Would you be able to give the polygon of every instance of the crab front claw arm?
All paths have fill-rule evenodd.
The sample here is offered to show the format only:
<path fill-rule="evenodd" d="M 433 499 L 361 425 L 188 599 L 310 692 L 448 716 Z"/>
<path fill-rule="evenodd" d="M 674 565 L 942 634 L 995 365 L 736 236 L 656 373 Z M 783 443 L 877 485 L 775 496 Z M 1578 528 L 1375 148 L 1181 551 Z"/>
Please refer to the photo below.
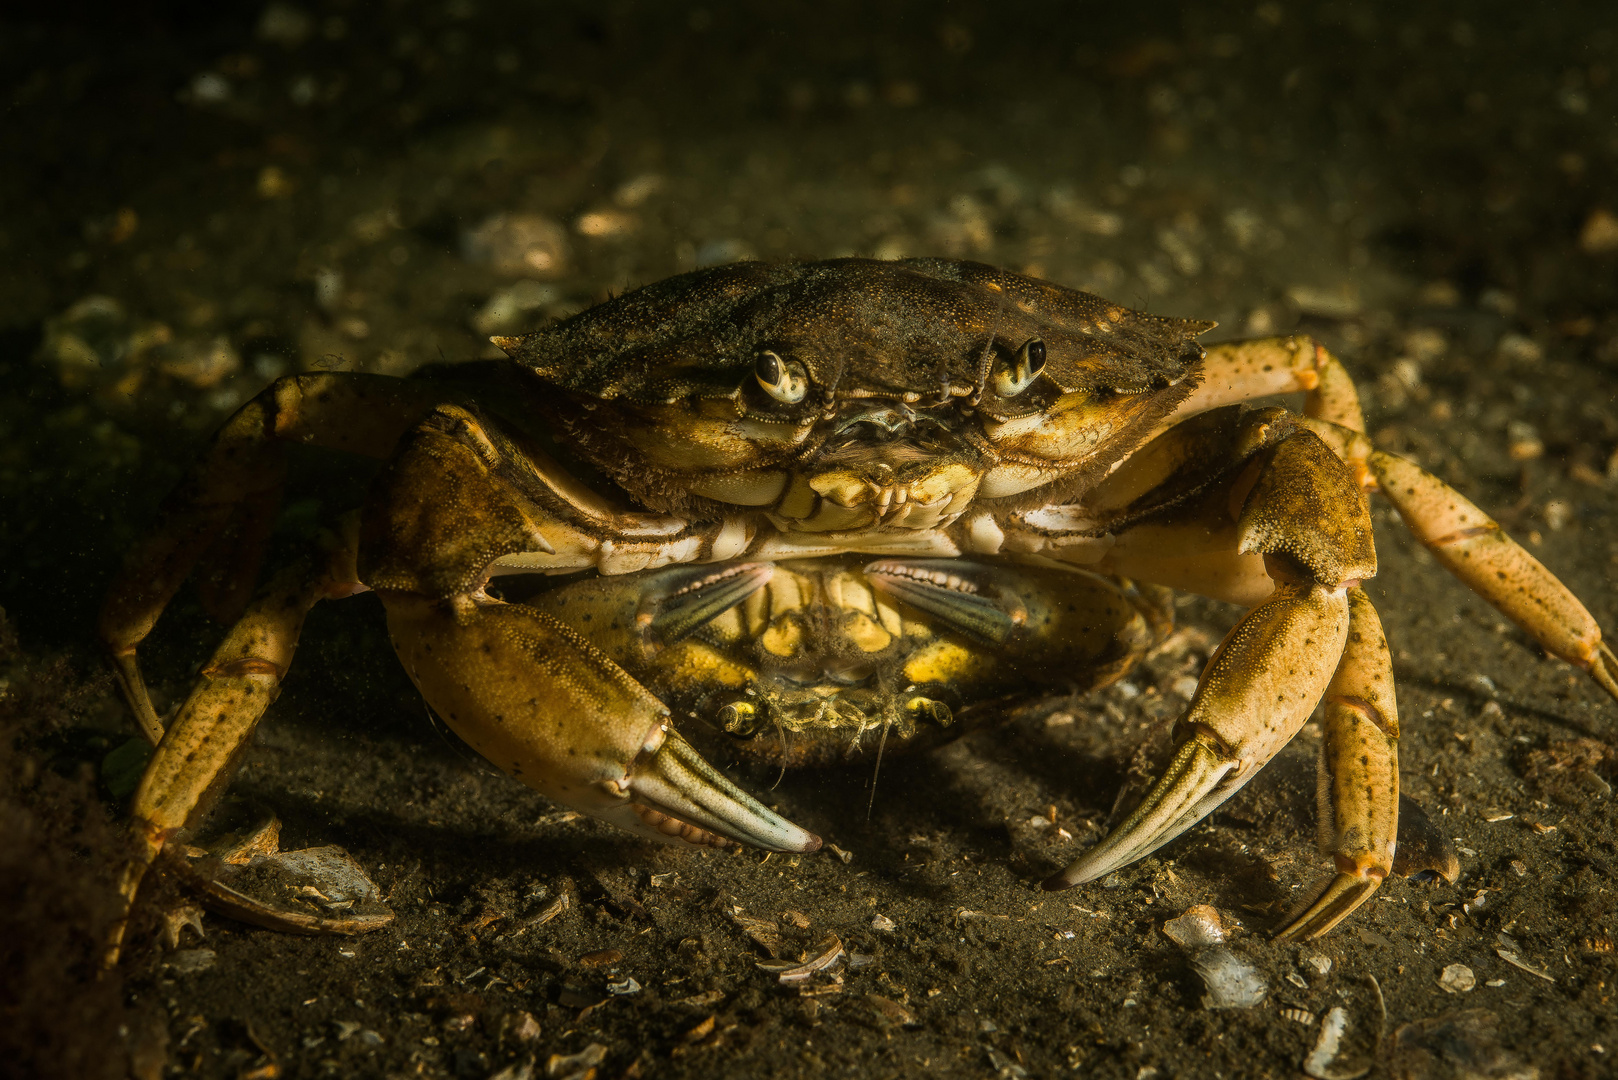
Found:
<path fill-rule="evenodd" d="M 1200 497 L 1180 503 L 1133 543 L 1126 531 L 1112 553 L 1123 572 L 1154 565 L 1186 535 L 1204 535 L 1236 556 L 1260 563 L 1274 589 L 1236 624 L 1210 660 L 1187 711 L 1177 724 L 1177 750 L 1171 763 L 1130 817 L 1068 868 L 1045 883 L 1046 889 L 1062 889 L 1093 880 L 1148 854 L 1182 833 L 1238 790 L 1303 727 L 1337 671 L 1350 635 L 1350 592 L 1377 571 L 1368 510 L 1353 475 L 1321 440 L 1306 430 L 1272 429 L 1258 416 L 1248 434 L 1261 449 L 1228 482 L 1211 485 Z M 1397 788 L 1375 797 L 1396 802 Z"/>
<path fill-rule="evenodd" d="M 1130 817 L 1061 873 L 1043 883 L 1047 890 L 1063 889 L 1094 880 L 1147 855 L 1180 835 L 1242 787 L 1302 728 L 1323 693 L 1346 639 L 1349 619 L 1346 591 L 1314 583 L 1281 583 L 1271 598 L 1252 610 L 1229 634 L 1212 659 L 1187 712 L 1176 725 L 1179 745 L 1171 763 Z"/>
<path fill-rule="evenodd" d="M 768 809 L 709 764 L 670 726 L 668 709 L 614 662 L 562 622 L 534 608 L 463 594 L 439 602 L 406 592 L 381 592 L 395 649 L 423 696 L 457 734 L 502 770 L 552 800 L 646 837 L 712 847 L 731 841 L 773 851 L 808 852 L 820 848 L 822 840 Z"/>

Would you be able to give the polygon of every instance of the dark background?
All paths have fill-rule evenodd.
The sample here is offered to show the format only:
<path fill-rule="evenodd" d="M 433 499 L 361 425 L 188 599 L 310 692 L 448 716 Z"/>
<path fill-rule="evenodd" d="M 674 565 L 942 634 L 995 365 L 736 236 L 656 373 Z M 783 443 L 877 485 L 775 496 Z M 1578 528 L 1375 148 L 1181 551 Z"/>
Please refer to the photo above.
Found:
<path fill-rule="evenodd" d="M 363 598 L 316 613 L 294 673 L 236 787 L 286 819 L 289 844 L 344 843 L 390 892 L 400 923 L 358 942 L 286 938 L 208 917 L 208 970 L 185 975 L 148 930 L 114 978 L 90 978 L 117 841 L 102 759 L 130 735 L 90 639 L 104 583 L 210 428 L 277 374 L 313 368 L 389 372 L 490 354 L 486 335 L 535 327 L 637 283 L 732 259 L 941 254 L 999 263 L 1159 312 L 1220 319 L 1214 338 L 1299 330 L 1323 337 L 1359 376 L 1373 432 L 1488 507 L 1615 627 L 1618 565 L 1618 20 L 1610 4 L 1111 4 L 516 4 L 42 5 L 0 16 L 0 595 L 6 616 L 0 886 L 5 1058 L 19 1075 L 170 1072 L 486 1076 L 601 1043 L 601 1076 L 713 1074 L 1293 1075 L 1317 1031 L 1281 1011 L 1349 1008 L 1361 1050 L 1392 1075 L 1444 1076 L 1458 1045 L 1501 1070 L 1525 1059 L 1547 1076 L 1603 1075 L 1612 1026 L 1614 708 L 1447 579 L 1379 512 L 1384 570 L 1373 586 L 1399 661 L 1406 789 L 1448 823 L 1468 854 L 1459 885 L 1422 889 L 1399 881 L 1315 950 L 1267 944 L 1291 887 L 1312 877 L 1309 745 L 1288 752 L 1251 796 L 1106 889 L 1041 897 L 1032 885 L 1100 831 L 1136 739 L 1181 704 L 1175 691 L 1234 613 L 1195 601 L 1181 615 L 1200 636 L 1097 699 L 1047 703 L 1006 727 L 886 771 L 869 823 L 864 775 L 789 776 L 772 797 L 855 859 L 684 858 L 565 820 L 437 735 L 388 652 L 374 604 Z M 1199 979 L 1158 927 L 1199 901 L 1219 906 L 1272 986 L 1262 1007 L 1203 1011 Z M 810 917 L 788 954 L 832 931 L 872 962 L 846 973 L 843 993 L 806 998 L 776 987 L 731 915 Z M 180 694 L 218 633 L 186 592 L 146 652 L 162 703 Z M 298 462 L 297 513 L 358 498 L 365 476 L 316 459 Z M 581 1003 L 627 973 L 645 988 L 580 1016 Z M 564 919 L 518 932 L 522 921 L 564 892 L 577 902 Z M 1452 962 L 1475 969 L 1478 988 L 1455 997 L 1437 981 Z M 613 947 L 626 958 L 611 972 L 579 965 L 578 956 Z M 1500 959 L 1500 933 L 1555 983 Z M 1076 841 L 1029 824 L 1050 805 Z M 1368 974 L 1387 999 L 1381 1042 Z"/>

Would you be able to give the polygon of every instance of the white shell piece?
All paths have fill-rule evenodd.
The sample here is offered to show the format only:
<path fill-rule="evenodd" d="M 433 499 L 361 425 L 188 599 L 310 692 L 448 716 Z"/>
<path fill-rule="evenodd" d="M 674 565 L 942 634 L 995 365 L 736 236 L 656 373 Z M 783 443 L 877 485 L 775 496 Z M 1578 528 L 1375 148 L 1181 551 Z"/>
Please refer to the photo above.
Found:
<path fill-rule="evenodd" d="M 1447 993 L 1464 993 L 1473 990 L 1478 982 L 1471 968 L 1463 964 L 1456 963 L 1445 966 L 1440 975 L 1439 984 Z"/>
<path fill-rule="evenodd" d="M 1252 963 L 1243 956 L 1224 946 L 1215 946 L 1195 951 L 1191 957 L 1191 963 L 1203 980 L 1207 990 L 1201 1002 L 1205 1008 L 1213 1009 L 1253 1007 L 1263 1001 L 1267 993 L 1267 985 L 1262 975 Z"/>
<path fill-rule="evenodd" d="M 1197 905 L 1190 908 L 1180 916 L 1165 923 L 1163 927 L 1164 933 L 1183 948 L 1189 949 L 1222 944 L 1226 936 L 1218 911 L 1209 905 Z"/>

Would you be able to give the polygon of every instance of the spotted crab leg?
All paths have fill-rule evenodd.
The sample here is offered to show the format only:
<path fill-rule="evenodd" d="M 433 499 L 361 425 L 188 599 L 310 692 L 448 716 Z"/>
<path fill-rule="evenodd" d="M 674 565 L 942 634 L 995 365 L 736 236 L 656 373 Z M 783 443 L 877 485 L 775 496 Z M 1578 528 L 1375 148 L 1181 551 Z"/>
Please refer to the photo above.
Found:
<path fill-rule="evenodd" d="M 1498 523 L 1447 484 L 1407 460 L 1382 451 L 1372 451 L 1368 460 L 1379 489 L 1393 504 L 1415 536 L 1455 576 L 1534 637 L 1548 652 L 1582 668 L 1610 695 L 1618 700 L 1618 659 L 1602 637 L 1600 627 L 1577 597 L 1549 570 L 1501 529 Z"/>
<path fill-rule="evenodd" d="M 1132 815 L 1061 873 L 1044 882 L 1047 889 L 1062 889 L 1094 880 L 1147 855 L 1180 835 L 1246 784 L 1302 728 L 1323 693 L 1347 635 L 1348 609 L 1346 590 L 1308 583 L 1279 583 L 1273 596 L 1246 615 L 1224 640 L 1209 665 L 1186 713 L 1175 726 L 1179 742 L 1174 758 Z"/>
<path fill-rule="evenodd" d="M 774 851 L 808 852 L 820 848 L 820 839 L 770 810 L 706 762 L 670 724 L 668 709 L 615 663 L 566 624 L 534 608 L 463 594 L 438 602 L 407 593 L 380 591 L 396 651 L 422 694 L 453 730 L 498 767 L 552 800 L 646 837 L 701 846 L 719 846 L 732 841 Z"/>
<path fill-rule="evenodd" d="M 1363 476 L 1362 487 L 1382 493 L 1392 503 L 1411 532 L 1450 572 L 1536 640 L 1548 652 L 1585 670 L 1610 695 L 1618 700 L 1618 661 L 1589 610 L 1551 571 L 1517 543 L 1491 517 L 1443 481 L 1403 457 L 1375 449 L 1362 434 L 1328 424 L 1306 421 L 1330 446 Z"/>
<path fill-rule="evenodd" d="M 1325 694 L 1317 792 L 1319 847 L 1334 860 L 1334 874 L 1324 881 L 1314 897 L 1278 932 L 1277 940 L 1305 940 L 1325 934 L 1372 896 L 1393 867 L 1399 823 L 1398 720 L 1389 650 L 1377 614 L 1362 589 L 1349 590 L 1349 633 L 1343 656 Z"/>
<path fill-rule="evenodd" d="M 293 442 L 385 458 L 403 432 L 445 395 L 441 387 L 380 376 L 340 373 L 312 373 L 281 378 L 240 408 L 217 432 L 204 455 L 164 503 L 154 531 L 131 552 L 109 592 L 100 615 L 98 631 L 140 730 L 154 746 L 163 738 L 164 728 L 151 702 L 137 658 L 137 649 L 197 562 L 208 560 L 220 582 L 216 606 L 224 622 L 234 620 L 250 595 L 279 502 L 285 470 L 286 445 Z"/>
<path fill-rule="evenodd" d="M 307 614 L 319 600 L 349 596 L 356 588 L 352 527 L 347 536 L 319 556 L 298 560 L 269 578 L 202 670 L 198 682 L 161 738 L 132 800 L 131 813 L 135 850 L 119 881 L 125 911 L 109 943 L 107 963 L 116 963 L 128 915 L 146 871 L 175 834 L 200 822 L 223 792 L 267 707 L 275 700 L 294 653 Z"/>

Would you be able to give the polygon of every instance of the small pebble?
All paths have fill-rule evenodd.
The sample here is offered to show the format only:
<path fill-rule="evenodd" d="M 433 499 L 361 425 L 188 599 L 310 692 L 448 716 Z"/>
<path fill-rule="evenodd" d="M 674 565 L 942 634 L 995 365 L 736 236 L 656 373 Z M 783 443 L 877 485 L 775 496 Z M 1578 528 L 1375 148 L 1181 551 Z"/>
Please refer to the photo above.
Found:
<path fill-rule="evenodd" d="M 1588 215 L 1580 231 L 1578 241 L 1581 251 L 1587 254 L 1607 254 L 1618 250 L 1618 217 L 1605 208 L 1597 208 Z"/>
<path fill-rule="evenodd" d="M 1465 993 L 1474 989 L 1477 981 L 1472 970 L 1464 964 L 1452 964 L 1444 967 L 1439 980 L 1440 986 L 1448 993 Z"/>
<path fill-rule="evenodd" d="M 513 276 L 556 277 L 565 273 L 568 267 L 569 251 L 566 232 L 561 224 L 543 215 L 527 213 L 497 213 L 462 235 L 461 244 L 463 257 L 469 262 L 489 266 L 498 273 Z"/>
<path fill-rule="evenodd" d="M 1507 334 L 1501 338 L 1496 348 L 1498 353 L 1503 359 L 1524 364 L 1536 363 L 1543 358 L 1543 349 L 1532 339 L 1522 334 Z"/>
<path fill-rule="evenodd" d="M 1328 957 L 1318 954 L 1308 954 L 1300 957 L 1300 964 L 1306 965 L 1312 968 L 1321 975 L 1329 973 L 1333 965 L 1332 960 Z"/>
<path fill-rule="evenodd" d="M 179 975 L 190 975 L 203 972 L 215 965 L 216 954 L 212 949 L 182 949 L 171 954 L 164 964 Z"/>
<path fill-rule="evenodd" d="M 574 228 L 580 235 L 597 239 L 612 239 L 624 236 L 633 230 L 635 223 L 635 216 L 616 210 L 600 210 L 583 214 L 575 220 Z"/>

